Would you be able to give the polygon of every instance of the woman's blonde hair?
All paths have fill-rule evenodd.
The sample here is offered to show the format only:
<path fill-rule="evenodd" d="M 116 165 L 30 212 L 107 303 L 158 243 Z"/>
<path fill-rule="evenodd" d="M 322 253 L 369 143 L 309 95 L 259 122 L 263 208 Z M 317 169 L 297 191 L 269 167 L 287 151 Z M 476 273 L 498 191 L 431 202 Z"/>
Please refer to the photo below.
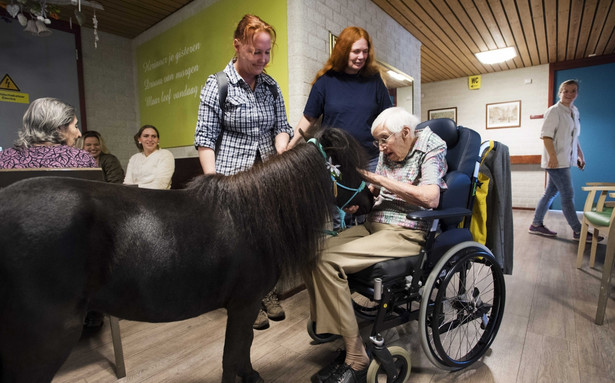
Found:
<path fill-rule="evenodd" d="M 78 137 L 77 143 L 75 146 L 81 149 L 84 149 L 85 143 L 85 139 L 91 137 L 97 138 L 99 142 L 101 150 L 101 152 L 105 154 L 109 154 L 110 153 L 100 133 L 96 131 L 85 131 L 79 139 Z"/>
<path fill-rule="evenodd" d="M 565 86 L 570 85 L 575 85 L 577 88 L 577 92 L 579 89 L 579 81 L 575 79 L 570 79 L 561 83 L 559 87 L 558 94 L 559 95 L 563 90 Z"/>
<path fill-rule="evenodd" d="M 350 53 L 353 44 L 362 38 L 366 40 L 368 44 L 368 56 L 364 65 L 358 73 L 360 76 L 369 77 L 379 73 L 379 68 L 375 61 L 375 57 L 372 40 L 370 36 L 366 30 L 360 27 L 352 26 L 344 28 L 338 37 L 332 52 L 327 62 L 321 70 L 316 75 L 312 83 L 313 84 L 322 76 L 330 70 L 338 72 L 344 72 L 347 66 Z"/>

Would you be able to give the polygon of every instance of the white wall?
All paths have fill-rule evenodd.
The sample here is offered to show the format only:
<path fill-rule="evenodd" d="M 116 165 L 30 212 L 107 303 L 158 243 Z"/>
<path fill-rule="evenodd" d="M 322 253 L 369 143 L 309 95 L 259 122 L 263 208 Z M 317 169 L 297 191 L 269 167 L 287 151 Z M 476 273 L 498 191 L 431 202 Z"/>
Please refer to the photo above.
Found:
<path fill-rule="evenodd" d="M 420 115 L 420 109 L 416 108 L 414 104 L 414 99 L 419 99 L 420 103 L 420 98 L 415 93 L 412 86 L 408 86 L 404 87 L 396 88 L 397 94 L 397 106 L 405 108 L 410 112 L 417 115 Z"/>
<path fill-rule="evenodd" d="M 481 88 L 477 90 L 468 90 L 468 78 L 463 78 L 423 84 L 422 89 L 422 120 L 428 119 L 428 110 L 449 107 L 457 107 L 457 123 L 473 129 L 480 133 L 482 140 L 496 140 L 508 146 L 511 155 L 540 155 L 542 151 L 542 140 L 540 140 L 541 119 L 530 119 L 530 115 L 543 114 L 548 107 L 548 80 L 549 76 L 548 65 L 530 67 L 481 75 Z M 512 165 L 512 194 L 514 207 L 534 208 L 544 190 L 544 172 L 539 165 Z M 495 129 L 486 129 L 486 104 L 500 102 L 514 101 L 521 100 L 521 126 L 517 128 Z"/>

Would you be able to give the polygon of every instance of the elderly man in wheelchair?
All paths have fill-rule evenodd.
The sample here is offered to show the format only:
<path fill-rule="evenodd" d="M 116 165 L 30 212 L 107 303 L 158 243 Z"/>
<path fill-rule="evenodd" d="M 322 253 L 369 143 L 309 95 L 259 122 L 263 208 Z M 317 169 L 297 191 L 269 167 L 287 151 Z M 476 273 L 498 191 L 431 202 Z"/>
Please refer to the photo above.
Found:
<path fill-rule="evenodd" d="M 452 120 L 441 119 L 419 125 L 421 131 L 415 130 L 419 120 L 402 108 L 394 107 L 382 112 L 373 123 L 371 130 L 381 154 L 375 173 L 365 172 L 364 177 L 376 198 L 374 206 L 364 224 L 352 227 L 325 241 L 321 260 L 311 274 L 304 277 L 310 300 L 309 335 L 318 342 L 327 342 L 341 335 L 346 348 L 338 357 L 312 377 L 316 382 L 375 382 L 384 377 L 387 382 L 404 383 L 410 375 L 410 358 L 408 352 L 397 346 L 387 348 L 380 332 L 412 320 L 418 320 L 422 345 L 429 359 L 438 367 L 451 370 L 463 368 L 480 358 L 489 349 L 501 322 L 504 306 L 504 279 L 500 268 L 488 248 L 474 241 L 468 229 L 479 158 L 480 136 L 472 130 L 456 126 Z M 360 334 L 357 317 L 374 322 L 367 346 Z"/>

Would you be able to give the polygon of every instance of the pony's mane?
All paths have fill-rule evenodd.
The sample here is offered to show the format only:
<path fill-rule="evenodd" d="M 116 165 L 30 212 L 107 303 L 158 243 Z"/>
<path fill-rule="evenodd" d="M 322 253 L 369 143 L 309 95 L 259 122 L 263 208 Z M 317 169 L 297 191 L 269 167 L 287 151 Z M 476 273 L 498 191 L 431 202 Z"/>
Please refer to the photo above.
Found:
<path fill-rule="evenodd" d="M 230 176 L 214 175 L 198 177 L 187 185 L 187 191 L 194 194 L 195 198 L 213 201 L 230 216 L 234 228 L 245 232 L 252 247 L 269 256 L 274 263 L 280 266 L 283 272 L 296 272 L 314 265 L 318 257 L 318 251 L 324 228 L 330 216 L 330 209 L 333 204 L 331 180 L 322 155 L 314 144 L 302 144 L 293 149 L 254 166 L 249 170 Z"/>

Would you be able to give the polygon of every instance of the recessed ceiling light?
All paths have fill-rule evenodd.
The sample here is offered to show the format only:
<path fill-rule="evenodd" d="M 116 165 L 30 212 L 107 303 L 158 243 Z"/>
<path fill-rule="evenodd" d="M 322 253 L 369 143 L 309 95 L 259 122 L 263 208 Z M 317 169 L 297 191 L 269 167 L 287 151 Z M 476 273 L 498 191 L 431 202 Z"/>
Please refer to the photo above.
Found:
<path fill-rule="evenodd" d="M 484 64 L 495 64 L 503 62 L 511 59 L 517 56 L 514 47 L 507 47 L 505 48 L 497 49 L 484 52 L 475 53 L 475 55 L 480 62 Z"/>

